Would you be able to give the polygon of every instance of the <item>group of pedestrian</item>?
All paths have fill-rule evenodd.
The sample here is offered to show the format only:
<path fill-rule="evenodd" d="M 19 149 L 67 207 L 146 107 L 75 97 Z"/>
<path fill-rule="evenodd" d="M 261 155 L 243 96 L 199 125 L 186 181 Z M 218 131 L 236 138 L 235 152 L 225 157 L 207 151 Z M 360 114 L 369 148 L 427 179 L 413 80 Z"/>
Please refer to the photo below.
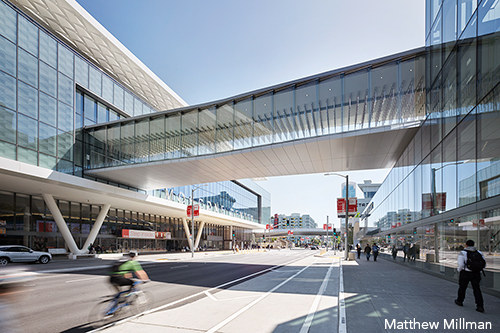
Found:
<path fill-rule="evenodd" d="M 372 243 L 374 244 L 370 247 L 370 246 L 368 243 L 364 249 L 364 253 L 366 257 L 367 261 L 369 261 L 371 255 L 373 252 L 373 257 L 374 261 L 377 261 L 377 258 L 379 254 L 380 248 L 376 243 Z M 361 251 L 361 247 L 358 243 L 356 246 L 357 255 L 358 259 L 360 259 Z"/>
<path fill-rule="evenodd" d="M 88 245 L 89 254 L 94 254 L 94 252 L 98 254 L 103 253 L 103 249 L 102 248 L 99 244 L 96 246 L 95 247 L 92 243 Z"/>

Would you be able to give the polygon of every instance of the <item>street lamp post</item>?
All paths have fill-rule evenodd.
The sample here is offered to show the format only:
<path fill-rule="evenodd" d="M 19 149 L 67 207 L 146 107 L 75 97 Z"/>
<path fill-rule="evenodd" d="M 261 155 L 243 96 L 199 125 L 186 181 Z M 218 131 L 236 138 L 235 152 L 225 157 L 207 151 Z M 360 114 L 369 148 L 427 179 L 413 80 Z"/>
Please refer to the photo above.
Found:
<path fill-rule="evenodd" d="M 200 185 L 192 189 L 191 202 L 191 212 L 192 218 L 191 243 L 191 247 L 192 257 L 194 257 L 194 215 L 194 192 L 199 188 L 205 186 L 207 186 L 207 184 L 202 184 L 204 185 Z"/>
<path fill-rule="evenodd" d="M 334 175 L 340 176 L 345 178 L 346 179 L 345 198 L 346 201 L 345 206 L 345 223 L 346 227 L 345 246 L 345 259 L 348 260 L 349 247 L 348 242 L 349 233 L 348 214 L 348 182 L 349 176 L 336 173 L 326 173 L 325 176 Z"/>

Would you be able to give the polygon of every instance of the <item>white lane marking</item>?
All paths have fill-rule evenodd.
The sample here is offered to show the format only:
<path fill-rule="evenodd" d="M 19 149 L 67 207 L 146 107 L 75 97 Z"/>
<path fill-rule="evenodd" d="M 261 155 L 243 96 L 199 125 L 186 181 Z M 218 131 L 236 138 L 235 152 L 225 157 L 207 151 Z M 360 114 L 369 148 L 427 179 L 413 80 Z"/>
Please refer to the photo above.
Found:
<path fill-rule="evenodd" d="M 97 277 L 85 278 L 73 280 L 65 281 L 67 283 L 71 283 L 84 281 L 96 279 L 102 279 L 103 277 L 104 276 L 99 276 Z"/>
<path fill-rule="evenodd" d="M 252 302 L 218 324 L 207 331 L 205 332 L 208 333 L 214 333 L 237 317 L 269 295 L 282 286 L 297 276 L 302 272 L 311 266 L 313 264 L 310 264 L 302 269 L 298 272 L 270 290 Z"/>
<path fill-rule="evenodd" d="M 315 298 L 303 325 L 300 331 L 300 333 L 307 333 L 309 330 L 312 323 L 312 321 L 317 310 L 319 305 L 320 300 L 327 287 L 331 272 L 334 266 L 333 266 L 335 261 L 333 259 L 332 262 L 319 289 L 318 293 Z"/>
<path fill-rule="evenodd" d="M 338 333 L 347 333 L 346 323 L 345 302 L 344 288 L 343 277 L 342 260 L 340 260 L 340 268 L 339 289 L 339 313 L 338 320 L 339 318 L 338 329 Z"/>
<path fill-rule="evenodd" d="M 143 315 L 162 310 L 164 309 L 186 301 L 192 298 L 202 295 L 206 291 L 202 291 L 197 293 L 167 304 L 158 307 L 144 312 L 124 319 L 120 321 L 106 325 L 104 326 L 88 332 L 86 333 L 93 333 L 102 331 L 112 326 L 116 326 L 121 324 L 132 320 Z M 217 286 L 206 290 L 208 292 L 219 289 L 226 286 L 249 278 L 290 264 L 303 259 L 309 255 L 302 255 L 298 257 L 283 264 L 277 265 L 237 279 Z"/>
<path fill-rule="evenodd" d="M 205 293 L 205 295 L 214 301 L 218 301 L 218 300 L 217 298 L 207 291 L 203 292 Z"/>
<path fill-rule="evenodd" d="M 179 266 L 172 267 L 169 269 L 174 269 L 187 267 L 190 265 L 183 265 Z"/>

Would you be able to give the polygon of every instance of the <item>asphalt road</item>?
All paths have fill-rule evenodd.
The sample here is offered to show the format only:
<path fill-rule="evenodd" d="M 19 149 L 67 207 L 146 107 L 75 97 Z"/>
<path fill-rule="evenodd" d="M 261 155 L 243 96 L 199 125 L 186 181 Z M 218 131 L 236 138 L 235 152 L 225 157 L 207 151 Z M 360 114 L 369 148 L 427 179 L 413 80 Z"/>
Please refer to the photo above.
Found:
<path fill-rule="evenodd" d="M 102 296 L 111 294 L 113 290 L 108 283 L 108 273 L 106 269 L 91 269 L 83 271 L 40 274 L 37 278 L 26 283 L 20 293 L 14 309 L 18 324 L 22 332 L 52 333 L 57 332 L 86 332 L 92 329 L 88 325 L 90 310 Z M 275 266 L 308 256 L 313 255 L 316 251 L 299 250 L 295 251 L 289 251 L 229 255 L 199 259 L 172 261 L 158 261 L 144 266 L 152 281 L 142 287 L 154 294 L 154 307 L 164 305 L 200 292 Z M 176 306 L 195 301 L 197 298 L 192 298 Z M 224 286 L 228 288 L 236 284 Z"/>

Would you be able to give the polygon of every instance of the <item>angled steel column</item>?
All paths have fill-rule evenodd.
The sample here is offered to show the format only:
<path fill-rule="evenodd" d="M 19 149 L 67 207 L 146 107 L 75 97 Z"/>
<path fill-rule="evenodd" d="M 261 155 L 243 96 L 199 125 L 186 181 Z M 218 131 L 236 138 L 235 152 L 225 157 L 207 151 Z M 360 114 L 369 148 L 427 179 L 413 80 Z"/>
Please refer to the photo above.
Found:
<path fill-rule="evenodd" d="M 201 237 L 205 222 L 203 221 L 202 221 L 199 227 L 199 229 L 196 237 L 195 246 L 193 247 L 197 248 L 199 245 L 199 244 Z"/>
<path fill-rule="evenodd" d="M 50 211 L 68 247 L 72 254 L 83 254 L 87 252 L 79 250 L 73 237 L 52 195 L 46 194 L 41 194 Z"/>
<path fill-rule="evenodd" d="M 109 210 L 110 206 L 110 204 L 106 204 L 102 206 L 101 211 L 100 211 L 88 237 L 83 246 L 82 250 L 86 252 L 88 247 L 91 243 L 93 244 L 99 232 L 105 218 Z"/>
<path fill-rule="evenodd" d="M 184 217 L 182 217 L 183 224 L 185 233 L 188 240 L 188 243 L 191 249 L 193 249 L 193 246 L 192 241 L 190 237 L 190 232 L 189 227 L 187 223 L 187 219 Z"/>

